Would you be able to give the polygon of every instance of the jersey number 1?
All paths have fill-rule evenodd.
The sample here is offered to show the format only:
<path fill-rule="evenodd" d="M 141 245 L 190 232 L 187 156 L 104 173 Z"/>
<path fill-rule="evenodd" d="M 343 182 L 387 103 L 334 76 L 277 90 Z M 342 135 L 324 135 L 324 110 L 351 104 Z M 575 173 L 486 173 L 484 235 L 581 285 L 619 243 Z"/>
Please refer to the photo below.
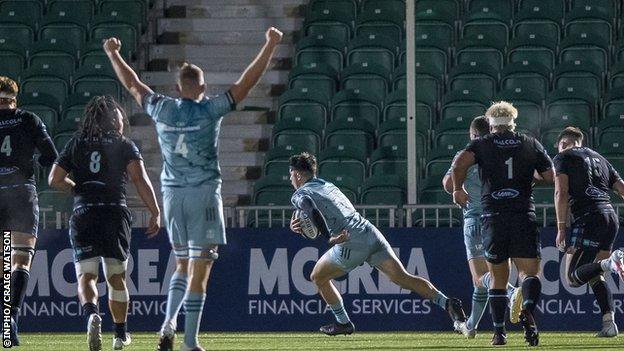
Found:
<path fill-rule="evenodd" d="M 7 135 L 4 139 L 0 147 L 0 152 L 6 154 L 7 158 L 9 156 L 11 156 L 12 151 L 10 139 L 10 135 Z"/>
<path fill-rule="evenodd" d="M 180 154 L 185 158 L 187 157 L 188 151 L 186 142 L 184 142 L 185 134 L 180 134 L 177 141 L 174 151 L 174 153 Z"/>
<path fill-rule="evenodd" d="M 505 163 L 508 167 L 507 168 L 508 173 L 507 174 L 509 180 L 513 179 L 513 158 L 509 158 Z"/>

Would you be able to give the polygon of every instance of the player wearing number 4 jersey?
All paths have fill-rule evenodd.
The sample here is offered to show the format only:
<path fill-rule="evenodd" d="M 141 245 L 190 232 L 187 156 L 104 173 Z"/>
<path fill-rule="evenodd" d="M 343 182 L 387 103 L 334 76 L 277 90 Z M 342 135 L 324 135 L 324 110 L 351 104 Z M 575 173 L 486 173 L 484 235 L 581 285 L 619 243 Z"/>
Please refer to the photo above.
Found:
<path fill-rule="evenodd" d="M 486 112 L 491 128 L 491 134 L 471 141 L 465 150 L 460 153 L 454 161 L 452 174 L 454 202 L 465 208 L 469 198 L 463 187 L 468 170 L 473 164 L 478 164 L 482 184 L 481 199 L 483 209 L 482 224 L 488 269 L 492 277 L 489 288 L 489 300 L 495 332 L 492 345 L 506 345 L 506 336 L 504 320 L 508 297 L 506 292 L 509 276 L 509 260 L 511 259 L 518 269 L 520 276 L 523 302 L 520 320 L 525 331 L 525 338 L 531 347 L 539 343 L 538 333 L 533 314 L 541 291 L 541 283 L 538 277 L 539 270 L 540 248 L 539 231 L 535 214 L 535 208 L 532 196 L 532 185 L 536 171 L 543 180 L 551 183 L 554 178 L 551 161 L 541 144 L 533 138 L 514 131 L 518 111 L 508 102 L 499 102 L 493 104 Z"/>
<path fill-rule="evenodd" d="M 14 81 L 6 77 L 0 77 L 0 230 L 11 230 L 11 259 L 12 263 L 11 272 L 11 319 L 10 340 L 13 346 L 19 346 L 17 330 L 18 315 L 25 296 L 29 278 L 30 265 L 34 254 L 37 235 L 39 210 L 34 175 L 33 159 L 35 150 L 40 152 L 38 163 L 45 168 L 51 166 L 56 157 L 56 151 L 43 123 L 35 114 L 16 108 L 17 102 L 18 86 Z"/>
<path fill-rule="evenodd" d="M 88 345 L 90 351 L 101 350 L 101 319 L 97 305 L 98 295 L 96 284 L 98 280 L 99 264 L 101 260 L 108 287 L 108 299 L 115 330 L 113 349 L 118 350 L 130 344 L 130 338 L 126 331 L 126 325 L 129 297 L 125 280 L 131 230 L 131 214 L 126 204 L 126 183 L 128 175 L 137 188 L 137 192 L 152 214 L 147 232 L 148 238 L 156 235 L 160 226 L 160 213 L 152 186 L 146 173 L 140 153 L 132 141 L 122 136 L 124 119 L 123 110 L 111 97 L 94 97 L 86 106 L 83 126 L 65 146 L 50 173 L 49 185 L 74 195 L 74 207 L 70 222 L 70 239 L 74 254 L 79 297 L 87 322 Z"/>
<path fill-rule="evenodd" d="M 266 33 L 266 40 L 260 52 L 236 83 L 226 92 L 210 99 L 204 95 L 206 87 L 202 70 L 197 66 L 187 63 L 182 66 L 177 77 L 177 88 L 181 98 L 174 98 L 155 93 L 141 81 L 119 54 L 121 44 L 117 38 L 108 39 L 103 46 L 120 81 L 155 123 L 163 159 L 163 170 L 161 176 L 164 207 L 164 218 L 176 258 L 176 271 L 171 278 L 165 319 L 161 329 L 161 336 L 158 349 L 162 351 L 173 349 L 173 340 L 176 329 L 178 312 L 183 301 L 185 308 L 185 334 L 181 350 L 202 350 L 197 338 L 202 311 L 206 295 L 206 286 L 213 263 L 218 257 L 218 245 L 226 244 L 221 191 L 221 175 L 218 159 L 218 136 L 223 116 L 235 109 L 236 104 L 245 98 L 264 73 L 282 36 L 281 32 L 271 26 Z"/>

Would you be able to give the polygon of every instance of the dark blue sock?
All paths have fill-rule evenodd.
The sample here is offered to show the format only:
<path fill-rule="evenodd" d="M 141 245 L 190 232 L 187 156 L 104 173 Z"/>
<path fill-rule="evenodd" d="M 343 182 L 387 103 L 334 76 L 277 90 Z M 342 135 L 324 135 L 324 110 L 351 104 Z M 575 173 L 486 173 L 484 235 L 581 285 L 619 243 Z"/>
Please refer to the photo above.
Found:
<path fill-rule="evenodd" d="M 20 310 L 25 297 L 26 291 L 29 279 L 29 274 L 28 270 L 20 269 L 15 269 L 11 274 L 11 316 L 17 323 Z"/>
<path fill-rule="evenodd" d="M 99 310 L 97 305 L 92 303 L 85 303 L 82 307 L 83 311 L 83 315 L 87 321 L 88 323 L 88 320 L 91 314 L 99 314 Z"/>
<path fill-rule="evenodd" d="M 530 276 L 525 278 L 521 285 L 523 297 L 523 309 L 533 312 L 539 298 L 541 294 L 541 282 L 538 277 L 534 276 Z"/>
<path fill-rule="evenodd" d="M 490 306 L 490 311 L 492 318 L 495 333 L 505 333 L 505 312 L 507 307 L 508 301 L 507 294 L 507 290 L 503 289 L 490 289 L 488 293 L 489 302 Z"/>
<path fill-rule="evenodd" d="M 116 338 L 120 338 L 124 340 L 126 339 L 126 331 L 127 333 L 126 323 L 114 323 L 115 336 Z"/>

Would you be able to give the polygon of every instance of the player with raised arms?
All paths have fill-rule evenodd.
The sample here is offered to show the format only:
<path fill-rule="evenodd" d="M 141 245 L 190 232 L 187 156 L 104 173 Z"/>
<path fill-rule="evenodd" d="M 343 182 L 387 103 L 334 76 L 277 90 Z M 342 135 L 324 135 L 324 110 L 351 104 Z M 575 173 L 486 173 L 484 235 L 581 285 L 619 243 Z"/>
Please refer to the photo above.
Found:
<path fill-rule="evenodd" d="M 78 295 L 87 323 L 88 346 L 90 351 L 101 351 L 101 317 L 99 313 L 97 285 L 99 266 L 101 260 L 108 288 L 108 302 L 114 325 L 113 349 L 118 350 L 130 344 L 131 340 L 126 327 L 129 299 L 125 278 L 129 251 L 132 215 L 126 204 L 126 185 L 128 177 L 133 182 L 139 195 L 151 214 L 146 234 L 149 239 L 158 233 L 160 226 L 160 212 L 152 185 L 147 175 L 140 152 L 131 140 L 123 136 L 125 112 L 110 96 L 98 96 L 91 99 L 85 108 L 85 118 L 81 129 L 68 141 L 51 170 L 48 181 L 51 186 L 74 195 L 73 213 L 70 219 L 70 239 L 73 250 L 78 287 Z"/>
<path fill-rule="evenodd" d="M 468 204 L 463 210 L 464 223 L 463 230 L 467 259 L 473 283 L 473 289 L 471 311 L 470 315 L 460 331 L 468 338 L 475 338 L 478 325 L 485 311 L 488 299 L 488 289 L 491 279 L 491 275 L 488 271 L 485 256 L 485 248 L 480 219 L 482 212 L 481 197 L 481 182 L 477 166 L 473 165 L 469 168 L 464 186 L 469 198 Z M 470 124 L 469 132 L 471 141 L 480 138 L 490 133 L 490 127 L 486 116 L 477 116 Z M 508 296 L 511 300 L 510 307 L 511 307 L 510 316 L 514 323 L 513 316 L 518 316 L 520 304 L 522 297 L 510 283 L 507 288 Z M 451 177 L 452 167 L 450 167 L 442 182 L 446 192 L 452 195 L 453 185 Z"/>
<path fill-rule="evenodd" d="M 153 92 L 148 86 L 141 82 L 136 74 L 120 55 L 121 42 L 114 37 L 105 41 L 104 48 L 120 81 L 143 109 L 154 120 L 163 157 L 163 168 L 161 179 L 165 223 L 176 259 L 176 270 L 171 278 L 165 319 L 161 329 L 158 350 L 165 351 L 172 350 L 177 323 L 177 318 L 181 305 L 185 304 L 185 332 L 181 350 L 203 350 L 198 341 L 198 335 L 209 275 L 214 262 L 218 257 L 218 245 L 226 245 L 226 240 L 221 193 L 221 175 L 218 159 L 218 136 L 223 116 L 233 110 L 248 94 L 265 72 L 283 35 L 278 29 L 271 27 L 265 33 L 265 42 L 257 56 L 227 92 L 212 98 L 205 97 L 206 86 L 203 71 L 198 67 L 189 63 L 182 65 L 177 78 L 177 88 L 181 98 L 174 98 Z"/>
<path fill-rule="evenodd" d="M 465 323 L 466 319 L 460 300 L 447 297 L 426 279 L 408 273 L 381 232 L 372 224 L 358 213 L 345 195 L 334 185 L 317 177 L 317 165 L 316 158 L 307 152 L 290 157 L 290 181 L 295 190 L 291 200 L 297 212 L 293 214 L 290 225 L 291 230 L 300 234 L 308 234 L 310 223 L 333 245 L 315 264 L 310 277 L 318 289 L 321 296 L 330 307 L 335 317 L 335 322 L 321 327 L 320 331 L 328 335 L 352 334 L 355 328 L 346 311 L 340 294 L 331 280 L 343 276 L 365 262 L 388 276 L 390 280 L 404 289 L 410 290 L 431 301 L 447 311 L 454 322 L 455 326 Z"/>
<path fill-rule="evenodd" d="M 19 346 L 19 342 L 17 326 L 19 313 L 25 297 L 31 263 L 34 254 L 38 231 L 39 210 L 33 163 L 35 150 L 39 151 L 38 163 L 44 168 L 52 165 L 57 156 L 57 152 L 44 124 L 35 114 L 17 108 L 18 84 L 8 77 L 0 76 L 0 229 L 11 231 L 11 269 L 10 314 L 11 318 L 10 339 L 12 346 Z"/>
<path fill-rule="evenodd" d="M 493 104 L 485 113 L 491 127 L 491 134 L 471 141 L 465 149 L 454 160 L 452 173 L 454 202 L 465 209 L 470 199 L 464 187 L 468 170 L 473 165 L 478 164 L 482 184 L 481 199 L 483 209 L 482 224 L 488 269 L 492 277 L 488 294 L 494 329 L 492 345 L 506 345 L 505 312 L 508 303 L 507 288 L 509 277 L 509 264 L 510 258 L 519 270 L 523 300 L 520 318 L 525 334 L 525 339 L 531 347 L 539 344 L 539 336 L 534 316 L 534 310 L 541 292 L 541 282 L 538 277 L 540 266 L 541 248 L 539 232 L 532 193 L 532 187 L 535 171 L 545 182 L 552 182 L 554 177 L 551 160 L 540 143 L 532 137 L 515 132 L 515 120 L 518 116 L 516 108 L 509 103 L 502 101 Z"/>
<path fill-rule="evenodd" d="M 602 328 L 596 337 L 613 337 L 618 335 L 618 329 L 614 319 L 614 310 L 612 294 L 604 278 L 604 273 L 611 272 L 619 275 L 624 281 L 624 253 L 620 250 L 611 251 L 619 229 L 619 220 L 610 201 L 609 190 L 615 190 L 620 196 L 624 196 L 624 182 L 609 161 L 592 149 L 582 146 L 583 134 L 578 128 L 568 127 L 561 132 L 558 138 L 558 147 L 559 153 L 553 160 L 556 172 L 555 187 L 555 201 L 558 231 L 556 241 L 557 248 L 566 253 L 566 272 L 570 286 L 577 287 L 587 284 L 591 287 L 602 314 Z M 571 235 L 567 237 L 567 225 L 570 211 L 573 217 Z"/>

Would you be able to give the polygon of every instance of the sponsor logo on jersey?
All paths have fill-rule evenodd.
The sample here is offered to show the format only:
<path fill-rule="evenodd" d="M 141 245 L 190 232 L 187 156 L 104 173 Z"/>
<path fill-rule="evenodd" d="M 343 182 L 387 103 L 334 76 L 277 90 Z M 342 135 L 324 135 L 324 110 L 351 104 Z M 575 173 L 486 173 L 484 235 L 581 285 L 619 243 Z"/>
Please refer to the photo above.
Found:
<path fill-rule="evenodd" d="M 504 148 L 511 148 L 516 147 L 522 144 L 522 141 L 518 139 L 493 139 L 494 143 L 499 147 Z"/>
<path fill-rule="evenodd" d="M 20 168 L 13 166 L 15 167 L 0 167 L 0 175 L 8 175 L 17 172 L 19 169 Z"/>
<path fill-rule="evenodd" d="M 590 186 L 586 189 L 585 194 L 588 196 L 592 198 L 603 198 L 608 197 L 607 193 L 593 186 Z"/>
<path fill-rule="evenodd" d="M 491 195 L 493 198 L 498 200 L 503 199 L 508 199 L 515 198 L 519 195 L 519 191 L 518 191 L 514 189 L 508 189 L 503 189 L 493 192 Z"/>
<path fill-rule="evenodd" d="M 22 118 L 11 118 L 13 119 L 1 120 L 0 121 L 0 128 L 7 128 L 15 126 L 21 123 L 22 123 Z"/>

